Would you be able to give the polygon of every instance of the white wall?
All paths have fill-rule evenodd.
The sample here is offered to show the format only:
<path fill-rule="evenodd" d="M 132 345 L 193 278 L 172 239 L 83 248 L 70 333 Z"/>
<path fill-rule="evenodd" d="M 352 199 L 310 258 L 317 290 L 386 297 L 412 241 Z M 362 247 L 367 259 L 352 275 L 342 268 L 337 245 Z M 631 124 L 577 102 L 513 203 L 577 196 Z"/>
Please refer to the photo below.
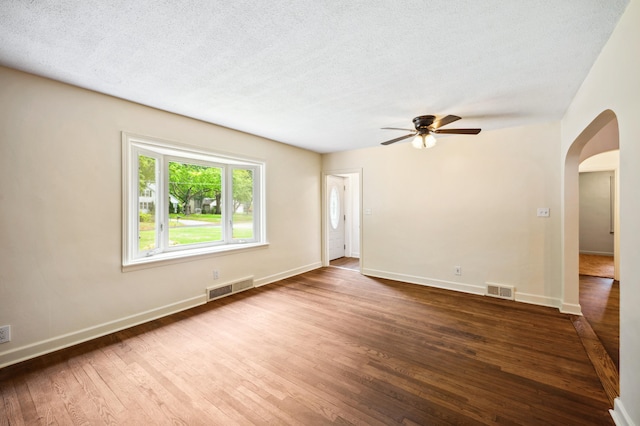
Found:
<path fill-rule="evenodd" d="M 205 287 L 252 275 L 262 284 L 318 267 L 321 259 L 320 220 L 321 156 L 315 153 L 282 144 L 0 67 L 0 295 L 0 325 L 12 325 L 12 342 L 0 345 L 0 367 L 67 345 L 204 302 Z M 266 161 L 266 195 L 268 247 L 234 254 L 204 256 L 185 262 L 126 272 L 121 271 L 121 131 L 151 136 Z M 220 270 L 220 280 L 213 282 L 212 269 Z"/>
<path fill-rule="evenodd" d="M 640 331 L 640 262 L 640 245 L 638 239 L 640 235 L 640 198 L 637 193 L 640 182 L 640 168 L 637 163 L 640 158 L 640 85 L 640 58 L 636 52 L 640 43 L 640 2 L 632 0 L 622 18 L 566 113 L 562 121 L 562 158 L 575 156 L 571 145 L 584 142 L 580 139 L 581 133 L 599 116 L 609 110 L 615 114 L 619 130 L 620 162 L 619 176 L 620 196 L 620 342 L 620 398 L 616 400 L 616 406 L 613 415 L 618 424 L 640 424 Z M 572 158 L 563 169 L 564 180 L 564 210 L 575 216 L 568 201 L 573 199 L 576 188 L 571 177 L 574 171 L 565 169 L 572 166 L 577 169 Z M 575 248 L 573 238 L 565 229 L 563 255 L 567 259 Z M 573 265 L 565 265 L 566 276 L 572 274 Z"/>
<path fill-rule="evenodd" d="M 559 185 L 560 127 L 558 122 L 541 125 L 483 132 L 476 136 L 456 136 L 442 137 L 434 149 L 416 150 L 407 143 L 323 155 L 323 170 L 362 169 L 363 189 L 362 257 L 361 264 L 365 274 L 483 294 L 486 282 L 515 285 L 517 300 L 560 307 L 562 294 L 560 260 L 560 189 Z M 537 207 L 550 207 L 550 218 L 538 218 L 536 212 Z M 462 276 L 454 275 L 454 266 L 462 266 Z"/>
<path fill-rule="evenodd" d="M 349 197 L 351 217 L 350 224 L 351 246 L 349 255 L 356 258 L 360 258 L 360 243 L 361 239 L 360 232 L 361 225 L 360 223 L 361 219 L 360 202 L 360 174 L 351 174 L 349 177 Z"/>

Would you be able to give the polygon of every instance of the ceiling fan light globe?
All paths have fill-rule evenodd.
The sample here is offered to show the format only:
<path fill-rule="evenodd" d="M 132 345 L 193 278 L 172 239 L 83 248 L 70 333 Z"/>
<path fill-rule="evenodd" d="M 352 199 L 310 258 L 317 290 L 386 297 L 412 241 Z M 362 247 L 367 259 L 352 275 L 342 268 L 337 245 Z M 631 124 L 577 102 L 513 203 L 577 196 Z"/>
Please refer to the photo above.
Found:
<path fill-rule="evenodd" d="M 436 138 L 431 134 L 430 134 L 426 136 L 424 140 L 424 147 L 427 148 L 431 148 L 435 146 L 437 142 Z"/>
<path fill-rule="evenodd" d="M 413 147 L 417 149 L 421 149 L 425 148 L 424 137 L 421 135 L 417 135 L 412 141 L 411 143 Z"/>

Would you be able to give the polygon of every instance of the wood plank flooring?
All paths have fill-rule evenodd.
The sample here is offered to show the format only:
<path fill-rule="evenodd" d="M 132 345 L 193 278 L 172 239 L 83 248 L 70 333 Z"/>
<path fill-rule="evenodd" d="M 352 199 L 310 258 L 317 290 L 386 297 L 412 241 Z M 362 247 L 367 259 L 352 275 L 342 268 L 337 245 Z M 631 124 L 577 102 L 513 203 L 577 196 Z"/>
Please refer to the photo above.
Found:
<path fill-rule="evenodd" d="M 330 261 L 330 266 L 359 271 L 360 269 L 360 259 L 351 257 L 340 257 L 342 258 L 335 259 Z"/>
<path fill-rule="evenodd" d="M 614 258 L 611 256 L 598 255 L 579 253 L 579 274 L 607 278 L 614 278 L 615 267 L 614 266 Z"/>
<path fill-rule="evenodd" d="M 328 267 L 255 289 L 5 369 L 0 370 L 0 424 L 145 424 L 222 425 L 272 424 L 311 425 L 333 424 L 390 425 L 518 424 L 525 425 L 614 425 L 608 413 L 609 402 L 569 317 L 549 308 L 366 277 L 352 271 Z"/>
<path fill-rule="evenodd" d="M 579 283 L 580 287 L 580 303 L 582 308 L 583 314 L 588 321 L 617 368 L 619 368 L 619 320 L 620 298 L 620 283 L 612 279 L 581 275 Z"/>
<path fill-rule="evenodd" d="M 584 316 L 573 316 L 572 321 L 595 370 L 609 400 L 610 405 L 613 406 L 616 397 L 620 396 L 619 385 L 619 376 L 618 369 L 606 351 L 604 347 L 588 321 Z"/>

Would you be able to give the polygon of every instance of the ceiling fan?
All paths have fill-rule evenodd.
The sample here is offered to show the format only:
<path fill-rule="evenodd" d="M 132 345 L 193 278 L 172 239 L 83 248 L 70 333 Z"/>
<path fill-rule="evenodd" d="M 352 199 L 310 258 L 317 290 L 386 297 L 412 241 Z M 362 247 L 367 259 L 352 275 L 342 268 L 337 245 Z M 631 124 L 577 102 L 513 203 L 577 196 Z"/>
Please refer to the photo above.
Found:
<path fill-rule="evenodd" d="M 436 141 L 433 134 L 478 134 L 482 130 L 478 128 L 440 129 L 441 127 L 461 119 L 462 118 L 454 115 L 449 115 L 437 120 L 435 116 L 431 115 L 424 115 L 413 118 L 415 130 L 401 128 L 385 127 L 383 129 L 411 131 L 412 133 L 380 143 L 383 145 L 389 145 L 411 137 L 415 137 L 411 144 L 418 149 L 435 147 Z"/>

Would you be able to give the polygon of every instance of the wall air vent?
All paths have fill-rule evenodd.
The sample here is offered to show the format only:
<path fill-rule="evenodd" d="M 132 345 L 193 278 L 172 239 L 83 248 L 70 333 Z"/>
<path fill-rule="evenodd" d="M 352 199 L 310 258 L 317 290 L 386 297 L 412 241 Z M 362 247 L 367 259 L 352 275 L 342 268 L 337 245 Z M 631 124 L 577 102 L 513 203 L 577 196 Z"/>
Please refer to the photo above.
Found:
<path fill-rule="evenodd" d="M 511 300 L 515 300 L 515 287 L 501 284 L 487 283 L 486 295 L 499 298 Z"/>
<path fill-rule="evenodd" d="M 254 287 L 253 277 L 248 277 L 231 283 L 227 283 L 213 287 L 206 288 L 207 301 L 211 301 L 228 295 L 237 293 Z"/>
<path fill-rule="evenodd" d="M 226 295 L 231 294 L 232 290 L 232 286 L 230 285 L 225 285 L 221 287 L 207 289 L 208 291 L 208 300 L 213 300 Z"/>

